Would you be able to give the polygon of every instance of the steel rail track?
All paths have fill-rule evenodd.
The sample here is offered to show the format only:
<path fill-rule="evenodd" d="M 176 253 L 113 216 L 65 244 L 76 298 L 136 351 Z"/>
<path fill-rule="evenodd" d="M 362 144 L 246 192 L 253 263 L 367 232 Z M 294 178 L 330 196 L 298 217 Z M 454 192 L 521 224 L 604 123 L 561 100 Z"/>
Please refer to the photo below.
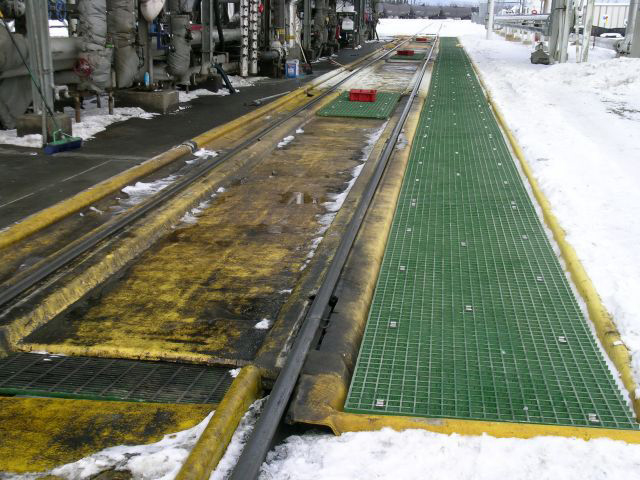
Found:
<path fill-rule="evenodd" d="M 230 480 L 249 480 L 257 478 L 262 464 L 270 448 L 278 427 L 282 419 L 307 355 L 317 334 L 335 288 L 359 230 L 392 154 L 399 136 L 404 126 L 439 38 L 439 29 L 436 37 L 400 117 L 380 156 L 374 172 L 361 198 L 322 283 L 304 319 L 300 330 L 265 404 L 264 408 L 231 475 Z"/>
<path fill-rule="evenodd" d="M 347 76 L 325 91 L 319 94 L 312 100 L 296 109 L 284 117 L 272 123 L 240 144 L 209 161 L 202 164 L 144 202 L 134 207 L 117 218 L 99 227 L 90 233 L 71 243 L 22 274 L 16 275 L 0 293 L 0 307 L 12 301 L 50 275 L 71 262 L 104 240 L 125 228 L 171 198 L 222 163 L 259 141 L 266 135 L 300 113 L 312 107 L 332 93 L 340 86 L 368 67 L 386 58 L 403 45 L 411 40 L 411 38 L 402 42 L 383 54 L 358 67 Z M 192 142 L 186 142 L 189 146 L 193 147 Z"/>

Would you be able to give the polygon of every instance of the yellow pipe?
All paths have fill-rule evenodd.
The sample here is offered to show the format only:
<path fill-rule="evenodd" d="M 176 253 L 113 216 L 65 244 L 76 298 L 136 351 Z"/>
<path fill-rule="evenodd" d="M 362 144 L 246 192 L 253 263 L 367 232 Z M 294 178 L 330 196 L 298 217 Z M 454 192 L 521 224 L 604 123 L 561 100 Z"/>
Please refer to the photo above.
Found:
<path fill-rule="evenodd" d="M 134 167 L 101 182 L 69 198 L 61 201 L 30 216 L 0 232 L 0 250 L 18 242 L 67 217 L 87 207 L 142 177 L 148 175 L 185 155 L 191 153 L 191 148 L 187 145 L 183 144 L 160 154 Z M 311 88 L 316 88 L 341 73 L 360 64 L 374 55 L 376 50 L 346 67 L 342 67 L 325 74 L 306 85 L 299 88 L 275 101 L 265 105 L 237 119 L 215 128 L 209 130 L 195 137 L 191 140 L 199 148 L 216 139 L 226 135 L 232 131 L 267 114 L 307 94 Z"/>
<path fill-rule="evenodd" d="M 186 460 L 175 480 L 208 480 L 212 472 L 216 468 L 226 449 L 241 419 L 252 403 L 259 398 L 261 390 L 261 380 L 259 370 L 253 366 L 246 366 L 241 371 L 232 384 L 229 390 L 215 412 L 212 418 Z"/>
<path fill-rule="evenodd" d="M 595 327 L 596 333 L 606 352 L 618 371 L 623 384 L 628 391 L 637 419 L 640 419 L 640 400 L 636 394 L 638 386 L 634 379 L 631 363 L 631 354 L 627 347 L 622 340 L 619 332 L 611 316 L 604 305 L 592 282 L 574 249 L 567 240 L 565 233 L 558 220 L 553 213 L 551 205 L 539 186 L 522 150 L 506 122 L 499 108 L 495 103 L 477 66 L 469 57 L 473 67 L 480 82 L 497 120 L 509 142 L 531 187 L 534 195 L 542 210 L 545 222 L 553 234 L 554 238 L 560 249 L 567 268 L 576 287 L 586 304 L 589 315 Z"/>

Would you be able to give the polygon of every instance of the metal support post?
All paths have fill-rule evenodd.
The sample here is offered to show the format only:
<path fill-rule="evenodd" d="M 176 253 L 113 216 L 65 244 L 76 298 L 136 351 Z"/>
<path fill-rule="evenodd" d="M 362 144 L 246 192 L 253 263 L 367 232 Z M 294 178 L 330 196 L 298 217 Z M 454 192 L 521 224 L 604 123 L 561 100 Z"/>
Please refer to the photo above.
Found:
<path fill-rule="evenodd" d="M 27 35 L 29 46 L 29 53 L 30 65 L 34 78 L 32 85 L 34 112 L 42 114 L 42 136 L 43 146 L 48 142 L 47 125 L 47 112 L 53 112 L 54 88 L 53 68 L 50 44 L 48 17 L 48 2 L 34 1 L 26 7 Z"/>
<path fill-rule="evenodd" d="M 588 57 L 590 44 L 590 40 L 592 29 L 593 24 L 594 10 L 595 0 L 587 0 L 586 8 L 583 14 L 583 28 L 582 47 L 581 58 L 582 62 L 588 62 Z"/>
<path fill-rule="evenodd" d="M 486 39 L 491 39 L 493 31 L 494 17 L 494 0 L 489 0 L 488 4 L 487 19 L 486 29 L 487 29 L 486 35 Z"/>
<path fill-rule="evenodd" d="M 573 22 L 573 0 L 565 0 L 564 14 L 563 17 L 562 34 L 560 38 L 559 63 L 565 63 L 568 58 L 568 52 L 567 54 L 569 40 L 569 36 L 572 28 Z"/>
<path fill-rule="evenodd" d="M 630 56 L 636 58 L 640 58 L 640 3 L 636 0 L 635 3 L 635 20 L 632 29 L 633 34 L 633 38 L 630 38 L 631 43 L 630 50 Z"/>

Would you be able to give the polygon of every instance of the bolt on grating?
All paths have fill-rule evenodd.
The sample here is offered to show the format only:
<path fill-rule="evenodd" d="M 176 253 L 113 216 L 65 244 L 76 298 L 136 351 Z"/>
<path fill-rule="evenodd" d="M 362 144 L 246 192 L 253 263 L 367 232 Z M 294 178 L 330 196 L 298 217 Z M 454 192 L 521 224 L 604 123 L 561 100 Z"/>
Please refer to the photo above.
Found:
<path fill-rule="evenodd" d="M 233 380 L 228 368 L 213 366 L 86 357 L 72 357 L 49 354 L 19 353 L 0 359 L 0 394 L 43 396 L 71 398 L 83 398 L 103 400 L 138 401 L 149 402 L 215 404 L 221 401 Z"/>
<path fill-rule="evenodd" d="M 344 410 L 350 412 L 534 423 L 601 428 L 638 429 L 637 425 L 599 349 L 550 244 L 469 61 L 455 38 L 443 38 L 412 149 L 359 355 Z"/>

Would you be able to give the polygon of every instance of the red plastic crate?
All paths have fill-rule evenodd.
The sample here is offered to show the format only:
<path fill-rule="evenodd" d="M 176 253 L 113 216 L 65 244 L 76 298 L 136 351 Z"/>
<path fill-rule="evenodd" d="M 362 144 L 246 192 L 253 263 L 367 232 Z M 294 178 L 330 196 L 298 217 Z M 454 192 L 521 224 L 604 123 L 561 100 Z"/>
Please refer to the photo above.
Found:
<path fill-rule="evenodd" d="M 427 37 L 417 37 L 416 40 L 416 42 L 426 42 L 428 41 Z"/>
<path fill-rule="evenodd" d="M 398 50 L 397 53 L 398 55 L 405 56 L 411 56 L 415 54 L 414 50 L 404 49 L 406 50 Z"/>
<path fill-rule="evenodd" d="M 351 89 L 349 93 L 349 100 L 359 102 L 375 102 L 376 100 L 377 90 L 369 89 Z"/>

